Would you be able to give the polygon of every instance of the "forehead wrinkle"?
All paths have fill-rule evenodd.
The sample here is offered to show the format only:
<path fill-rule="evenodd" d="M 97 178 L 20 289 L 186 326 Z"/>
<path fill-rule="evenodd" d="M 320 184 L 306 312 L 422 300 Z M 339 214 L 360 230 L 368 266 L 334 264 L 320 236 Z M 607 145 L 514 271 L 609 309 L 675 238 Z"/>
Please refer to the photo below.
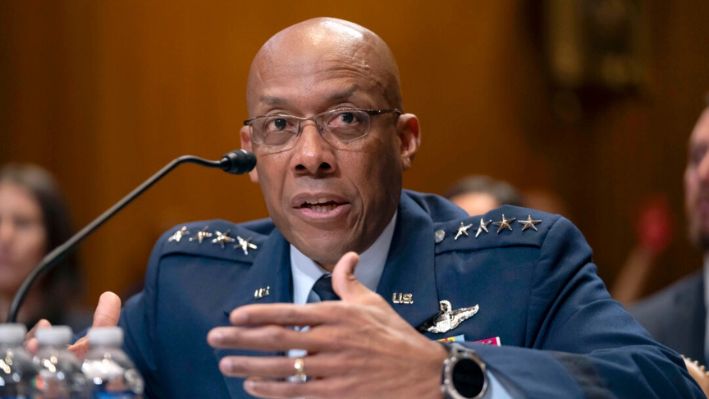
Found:
<path fill-rule="evenodd" d="M 352 100 L 356 95 L 359 92 L 360 86 L 356 84 L 351 84 L 348 88 L 329 94 L 325 98 L 326 101 L 325 108 Z M 259 98 L 260 102 L 272 107 L 288 107 L 291 103 L 288 99 L 276 96 L 264 95 Z"/>

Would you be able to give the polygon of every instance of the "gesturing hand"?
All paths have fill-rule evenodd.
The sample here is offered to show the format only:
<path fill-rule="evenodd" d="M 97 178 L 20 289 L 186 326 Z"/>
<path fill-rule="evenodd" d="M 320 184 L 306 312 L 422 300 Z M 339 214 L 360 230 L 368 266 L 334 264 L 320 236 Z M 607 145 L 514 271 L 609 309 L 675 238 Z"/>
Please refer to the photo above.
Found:
<path fill-rule="evenodd" d="M 441 346 L 421 335 L 395 312 L 384 299 L 364 286 L 355 278 L 353 271 L 359 259 L 355 253 L 349 252 L 340 259 L 333 271 L 333 288 L 342 300 L 302 305 L 286 304 L 247 305 L 236 309 L 230 313 L 231 326 L 213 328 L 208 335 L 209 344 L 217 348 L 236 348 L 269 351 L 286 351 L 292 349 L 305 349 L 309 353 L 302 359 L 303 371 L 310 378 L 304 383 L 287 382 L 285 378 L 294 374 L 296 359 L 280 356 L 276 357 L 228 356 L 221 360 L 219 367 L 225 375 L 246 378 L 245 389 L 252 395 L 270 398 L 310 397 L 317 398 L 355 398 L 370 397 L 407 398 L 440 398 L 441 394 L 439 389 L 441 366 L 446 354 Z M 292 326 L 311 326 L 307 331 L 301 332 L 294 330 Z"/>
<path fill-rule="evenodd" d="M 92 327 L 109 327 L 116 326 L 119 320 L 121 308 L 121 299 L 114 293 L 106 290 L 99 298 L 99 300 L 93 315 Z M 78 340 L 72 345 L 70 345 L 68 349 L 74 353 L 78 358 L 83 359 L 88 351 L 88 338 L 85 336 Z"/>
<path fill-rule="evenodd" d="M 103 327 L 116 326 L 119 320 L 121 308 L 121 299 L 114 292 L 106 291 L 100 297 L 96 308 L 93 315 L 92 327 Z M 25 341 L 25 346 L 30 353 L 36 353 L 39 345 L 36 337 L 36 333 L 38 329 L 51 327 L 51 323 L 47 319 L 42 319 L 27 333 Z M 82 337 L 67 348 L 82 360 L 88 350 L 88 341 L 87 337 Z"/>

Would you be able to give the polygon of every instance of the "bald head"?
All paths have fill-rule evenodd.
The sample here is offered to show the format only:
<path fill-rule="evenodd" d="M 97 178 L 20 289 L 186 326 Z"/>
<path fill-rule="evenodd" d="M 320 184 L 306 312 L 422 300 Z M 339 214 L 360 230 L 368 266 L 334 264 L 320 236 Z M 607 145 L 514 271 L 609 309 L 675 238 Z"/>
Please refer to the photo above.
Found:
<path fill-rule="evenodd" d="M 370 91 L 383 97 L 386 103 L 379 105 L 401 109 L 401 99 L 398 67 L 389 48 L 383 40 L 373 32 L 361 26 L 344 20 L 332 18 L 317 18 L 307 20 L 291 26 L 279 32 L 269 39 L 260 49 L 252 62 L 248 80 L 247 98 L 249 113 L 254 116 L 255 104 L 272 93 L 262 93 L 262 82 L 276 74 L 296 71 L 301 74 L 306 74 L 314 80 L 319 79 L 321 71 L 338 69 L 365 77 L 362 82 L 370 87 L 361 87 L 357 89 Z M 266 97 L 266 101 L 274 100 Z"/>

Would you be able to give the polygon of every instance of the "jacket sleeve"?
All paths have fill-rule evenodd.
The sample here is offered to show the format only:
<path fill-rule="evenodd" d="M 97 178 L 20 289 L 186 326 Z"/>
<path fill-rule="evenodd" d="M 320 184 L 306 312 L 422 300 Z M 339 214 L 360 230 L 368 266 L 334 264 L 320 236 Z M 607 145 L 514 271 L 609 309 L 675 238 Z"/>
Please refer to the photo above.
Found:
<path fill-rule="evenodd" d="M 703 393 L 688 373 L 681 358 L 674 351 L 655 342 L 649 335 L 608 293 L 591 260 L 591 250 L 579 231 L 566 219 L 560 218 L 552 226 L 543 242 L 534 271 L 526 323 L 526 348 L 507 346 L 498 347 L 470 344 L 486 362 L 490 369 L 515 396 L 534 398 L 704 398 Z"/>
<path fill-rule="evenodd" d="M 158 267 L 164 243 L 167 239 L 167 232 L 157 243 L 153 249 L 149 262 L 143 291 L 130 298 L 123 307 L 119 323 L 124 332 L 124 349 L 135 364 L 145 381 L 145 398 L 166 398 L 162 391 L 158 374 L 158 368 L 153 351 L 154 345 L 154 333 L 150 320 L 155 320 L 152 313 L 155 309 L 155 291 Z"/>

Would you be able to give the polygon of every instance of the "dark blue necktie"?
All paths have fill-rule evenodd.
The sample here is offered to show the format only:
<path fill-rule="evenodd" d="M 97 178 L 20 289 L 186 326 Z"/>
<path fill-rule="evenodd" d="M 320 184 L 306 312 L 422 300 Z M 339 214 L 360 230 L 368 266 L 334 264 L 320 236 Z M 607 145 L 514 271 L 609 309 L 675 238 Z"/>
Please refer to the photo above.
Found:
<path fill-rule="evenodd" d="M 336 300 L 340 300 L 340 298 L 334 291 L 332 287 L 332 274 L 326 273 L 321 276 L 315 283 L 312 289 L 313 292 L 319 297 L 321 301 Z"/>

